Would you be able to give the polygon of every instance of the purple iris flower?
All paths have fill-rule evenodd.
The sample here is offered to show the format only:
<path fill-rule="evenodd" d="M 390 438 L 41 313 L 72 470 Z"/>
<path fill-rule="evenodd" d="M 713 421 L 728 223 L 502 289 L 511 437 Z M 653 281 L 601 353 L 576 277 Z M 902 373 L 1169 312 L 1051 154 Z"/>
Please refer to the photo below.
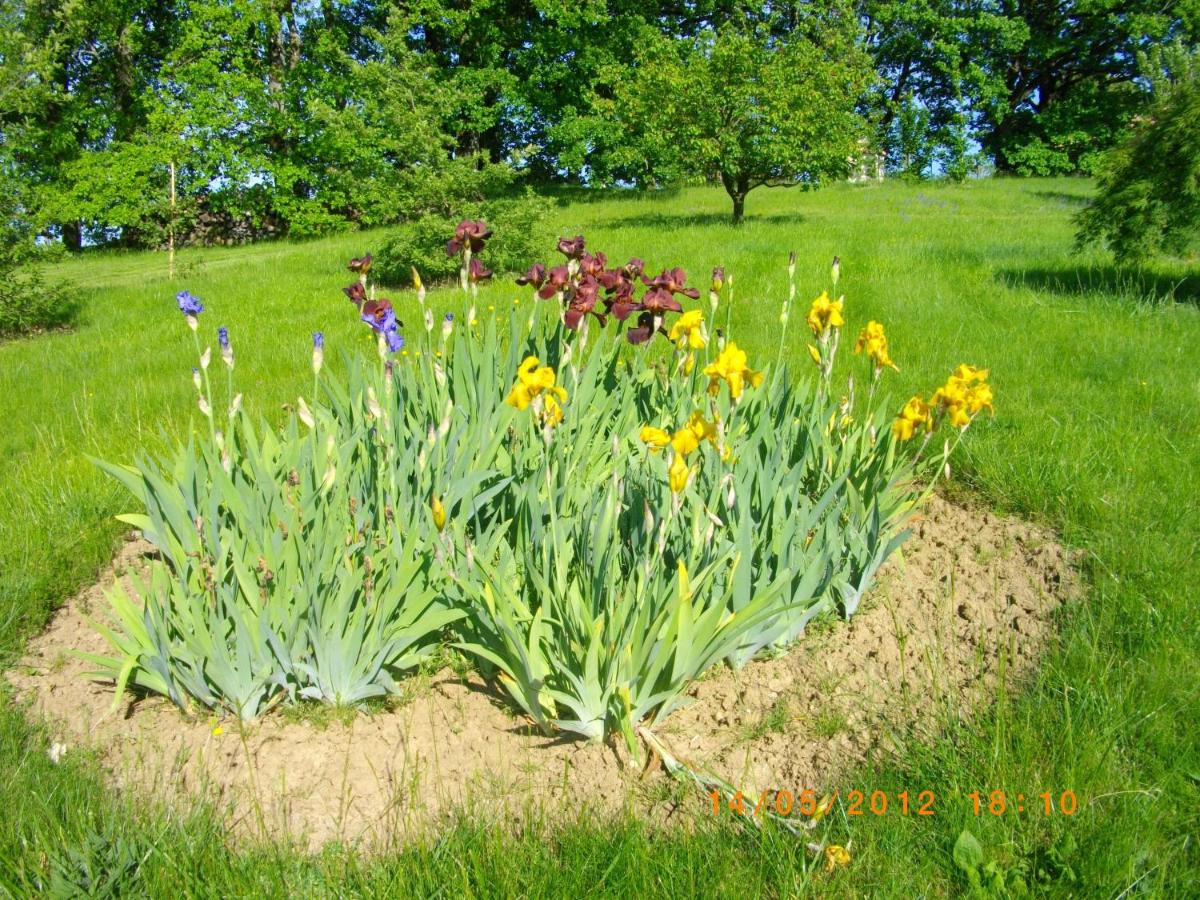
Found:
<path fill-rule="evenodd" d="M 323 332 L 318 331 L 313 333 L 312 337 L 313 343 L 314 350 L 323 350 L 324 348 L 325 341 Z"/>
<path fill-rule="evenodd" d="M 402 335 L 399 334 L 398 330 L 393 329 L 384 333 L 389 351 L 393 353 L 399 352 L 405 345 L 405 341 Z"/>
<path fill-rule="evenodd" d="M 444 317 L 444 321 L 448 323 L 452 323 L 454 321 L 454 317 L 453 313 L 447 312 Z"/>
<path fill-rule="evenodd" d="M 177 304 L 182 313 L 188 316 L 196 316 L 205 309 L 199 298 L 185 290 L 180 292 L 176 296 Z"/>
<path fill-rule="evenodd" d="M 222 351 L 226 351 L 230 349 L 229 331 L 227 327 L 221 326 L 223 327 L 218 328 L 218 338 L 219 346 Z"/>

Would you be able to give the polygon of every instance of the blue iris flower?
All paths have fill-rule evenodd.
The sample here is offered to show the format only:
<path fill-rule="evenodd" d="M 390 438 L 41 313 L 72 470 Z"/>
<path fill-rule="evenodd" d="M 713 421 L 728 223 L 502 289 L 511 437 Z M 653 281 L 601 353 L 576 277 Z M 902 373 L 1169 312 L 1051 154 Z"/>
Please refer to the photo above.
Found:
<path fill-rule="evenodd" d="M 179 309 L 186 315 L 191 316 L 196 316 L 205 309 L 199 298 L 185 290 L 178 293 L 176 298 Z"/>
<path fill-rule="evenodd" d="M 222 326 L 218 330 L 218 338 L 219 346 L 222 351 L 226 351 L 230 348 L 229 331 L 227 327 Z"/>
<path fill-rule="evenodd" d="M 323 350 L 325 342 L 323 332 L 319 331 L 313 333 L 312 337 L 313 343 L 314 350 Z"/>
<path fill-rule="evenodd" d="M 393 330 L 385 332 L 384 331 L 389 351 L 393 353 L 399 352 L 405 345 L 405 341 L 402 335 L 399 334 L 398 330 Z"/>

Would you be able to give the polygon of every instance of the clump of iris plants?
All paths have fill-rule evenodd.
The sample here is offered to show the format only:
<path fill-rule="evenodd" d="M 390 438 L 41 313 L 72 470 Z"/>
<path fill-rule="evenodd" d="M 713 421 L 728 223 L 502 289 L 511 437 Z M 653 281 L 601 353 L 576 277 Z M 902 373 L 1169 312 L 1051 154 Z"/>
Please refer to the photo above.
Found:
<path fill-rule="evenodd" d="M 459 263 L 460 317 L 434 306 L 416 271 L 412 282 L 425 333 L 406 342 L 395 306 L 369 282 L 370 255 L 350 261 L 357 279 L 343 290 L 375 338 L 380 361 L 362 359 L 337 378 L 323 369 L 325 335 L 313 337 L 313 388 L 280 425 L 251 424 L 234 389 L 228 332 L 217 335 L 230 376 L 226 419 L 219 430 L 197 323 L 204 306 L 181 295 L 179 305 L 197 338 L 196 391 L 208 432 L 178 445 L 172 456 L 105 468 L 129 486 L 143 511 L 128 516 L 164 554 L 134 598 L 113 590 L 118 627 L 105 631 L 115 655 L 95 658 L 97 671 L 126 686 L 165 694 L 186 710 L 208 707 L 251 719 L 277 704 L 309 700 L 348 705 L 398 690 L 404 673 L 439 646 L 457 647 L 544 732 L 623 741 L 636 753 L 640 737 L 687 701 L 688 685 L 714 665 L 733 666 L 793 645 L 816 616 L 853 616 L 880 567 L 906 538 L 905 523 L 945 467 L 954 444 L 927 452 L 939 427 L 964 432 L 993 401 L 985 370 L 961 365 L 928 400 L 913 396 L 893 417 L 883 381 L 897 366 L 882 323 L 863 324 L 853 347 L 866 369 L 836 392 L 832 372 L 848 314 L 837 261 L 804 318 L 812 341 L 789 342 L 787 327 L 797 292 L 792 255 L 775 359 L 757 360 L 730 335 L 733 275 L 714 267 L 706 305 L 678 266 L 651 276 L 641 258 L 614 266 L 579 235 L 558 241 L 561 265 L 536 264 L 516 281 L 527 296 L 480 312 L 481 288 L 492 275 L 479 259 L 493 233 L 483 221 L 465 219 L 447 239 L 446 253 Z M 788 360 L 798 356 L 817 371 L 792 373 Z"/>

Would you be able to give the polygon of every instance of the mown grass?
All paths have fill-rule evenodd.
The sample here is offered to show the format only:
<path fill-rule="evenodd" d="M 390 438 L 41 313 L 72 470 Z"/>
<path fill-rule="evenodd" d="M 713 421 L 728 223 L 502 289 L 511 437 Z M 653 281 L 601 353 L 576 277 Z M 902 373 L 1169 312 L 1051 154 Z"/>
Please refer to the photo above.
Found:
<path fill-rule="evenodd" d="M 998 508 L 1050 524 L 1083 553 L 1088 595 L 1062 618 L 1062 638 L 1033 682 L 1011 699 L 1003 694 L 969 726 L 949 726 L 931 709 L 900 758 L 845 780 L 843 789 L 935 791 L 936 816 L 843 817 L 834 834 L 852 843 L 853 863 L 833 876 L 805 872 L 803 842 L 785 833 L 740 828 L 727 819 L 692 836 L 649 836 L 642 827 L 549 826 L 512 839 L 465 822 L 436 843 L 368 860 L 340 847 L 311 858 L 277 847 L 231 852 L 217 812 L 199 809 L 186 819 L 145 810 L 102 789 L 93 762 L 77 753 L 55 766 L 45 755 L 51 734 L 29 727 L 9 702 L 0 713 L 0 887 L 23 895 L 36 872 L 80 869 L 71 852 L 120 879 L 115 894 L 256 895 L 770 894 L 955 895 L 967 885 L 950 857 L 958 832 L 969 827 L 998 867 L 1024 873 L 1037 892 L 1081 896 L 1186 896 L 1200 881 L 1200 623 L 1195 602 L 1200 538 L 1200 279 L 1180 263 L 1119 271 L 1100 255 L 1071 256 L 1071 214 L 1090 188 L 1080 181 L 990 181 L 957 186 L 843 186 L 815 193 L 755 192 L 746 225 L 731 229 L 722 192 L 696 189 L 672 197 L 601 196 L 567 202 L 556 213 L 562 233 L 580 232 L 614 258 L 640 254 L 653 266 L 681 264 L 702 284 L 718 262 L 735 274 L 733 334 L 755 363 L 775 357 L 787 251 L 797 250 L 801 303 L 826 283 L 830 258 L 839 253 L 851 331 L 872 318 L 886 322 L 901 373 L 889 379 L 895 400 L 933 387 L 962 360 L 991 368 L 999 414 L 973 432 L 956 464 L 956 483 Z M 108 562 L 120 530 L 110 517 L 130 504 L 87 460 L 88 454 L 120 460 L 181 431 L 194 417 L 190 340 L 171 297 L 183 285 L 206 300 L 205 328 L 229 325 L 238 355 L 237 379 L 251 411 L 270 417 L 308 386 L 309 331 L 325 330 L 331 359 L 366 340 L 338 289 L 348 280 L 342 263 L 379 240 L 371 233 L 306 243 L 184 253 L 178 283 L 168 284 L 161 255 L 99 255 L 60 267 L 80 290 L 84 310 L 76 330 L 0 345 L 0 646 L 8 663 L 55 606 Z M 970 791 L 1059 795 L 1069 788 L 1080 798 L 1076 815 L 973 814 Z M 483 291 L 480 306 L 510 304 L 519 290 L 504 282 Z M 802 316 L 794 313 L 787 343 L 803 359 Z M 433 304 L 462 312 L 457 295 L 433 293 Z"/>

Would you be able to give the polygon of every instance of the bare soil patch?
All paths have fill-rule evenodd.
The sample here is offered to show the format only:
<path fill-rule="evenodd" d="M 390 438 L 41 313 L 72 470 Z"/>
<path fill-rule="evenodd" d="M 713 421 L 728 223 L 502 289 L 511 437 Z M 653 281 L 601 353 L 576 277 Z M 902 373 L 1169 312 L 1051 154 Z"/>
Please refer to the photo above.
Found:
<path fill-rule="evenodd" d="M 202 793 L 227 810 L 236 834 L 289 838 L 313 848 L 333 839 L 378 847 L 398 844 L 462 811 L 507 822 L 579 812 L 613 813 L 629 806 L 657 821 L 679 820 L 662 770 L 642 776 L 618 748 L 545 738 L 473 675 L 464 681 L 448 670 L 414 679 L 411 697 L 393 708 L 331 722 L 274 713 L 245 729 L 232 720 L 188 719 L 163 698 L 126 699 L 112 712 L 113 686 L 84 679 L 89 667 L 70 651 L 107 652 L 106 644 L 86 620 L 106 615 L 105 587 L 147 559 L 149 544 L 128 542 L 100 583 L 68 601 L 8 677 L 33 714 L 47 718 L 67 753 L 93 747 L 117 789 L 173 804 Z M 887 753 L 893 734 L 935 728 L 946 710 L 963 716 L 1028 675 L 1053 632 L 1052 612 L 1077 591 L 1070 556 L 1050 533 L 1029 524 L 933 498 L 913 525 L 914 535 L 887 566 L 852 621 L 819 625 L 784 656 L 753 662 L 739 673 L 717 668 L 693 687 L 694 704 L 671 715 L 656 731 L 677 756 L 747 790 L 821 788 L 875 753 Z"/>

